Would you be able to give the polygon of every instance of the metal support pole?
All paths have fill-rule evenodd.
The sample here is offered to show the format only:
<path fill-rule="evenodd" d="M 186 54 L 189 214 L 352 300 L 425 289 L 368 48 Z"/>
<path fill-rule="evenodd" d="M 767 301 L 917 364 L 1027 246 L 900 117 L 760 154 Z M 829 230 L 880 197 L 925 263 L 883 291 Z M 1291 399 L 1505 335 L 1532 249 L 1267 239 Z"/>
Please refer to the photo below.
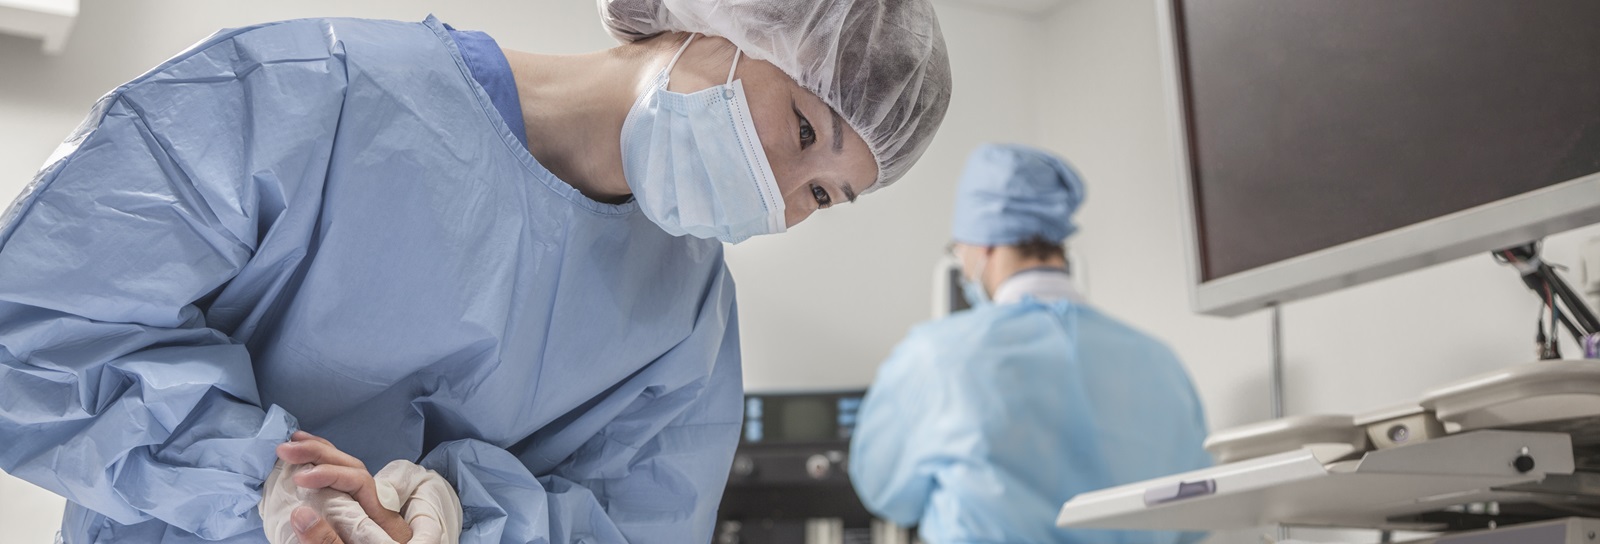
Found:
<path fill-rule="evenodd" d="M 1286 416 L 1285 403 L 1284 350 L 1281 306 L 1275 303 L 1271 307 L 1271 352 L 1270 356 L 1271 374 L 1270 398 L 1272 418 L 1277 419 Z M 1280 542 L 1289 539 L 1289 529 L 1281 524 L 1276 527 L 1277 538 Z"/>
<path fill-rule="evenodd" d="M 1271 411 L 1273 419 L 1285 417 L 1285 405 L 1284 348 L 1281 313 L 1281 307 L 1275 303 L 1271 308 L 1271 352 L 1270 356 L 1271 372 L 1271 389 L 1270 393 Z"/>

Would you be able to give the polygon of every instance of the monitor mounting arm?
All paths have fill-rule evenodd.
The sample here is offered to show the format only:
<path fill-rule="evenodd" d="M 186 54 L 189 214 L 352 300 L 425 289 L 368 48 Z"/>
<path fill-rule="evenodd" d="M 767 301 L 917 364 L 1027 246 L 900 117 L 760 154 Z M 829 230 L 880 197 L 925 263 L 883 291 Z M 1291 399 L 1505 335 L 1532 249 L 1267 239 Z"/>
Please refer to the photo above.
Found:
<path fill-rule="evenodd" d="M 1600 334 L 1600 321 L 1586 303 L 1559 275 L 1554 268 L 1540 258 L 1538 241 L 1496 251 L 1492 253 L 1497 261 L 1515 267 L 1528 287 L 1549 304 L 1561 303 L 1566 311 L 1559 314 L 1560 320 L 1575 339 L 1582 340 L 1586 335 Z"/>

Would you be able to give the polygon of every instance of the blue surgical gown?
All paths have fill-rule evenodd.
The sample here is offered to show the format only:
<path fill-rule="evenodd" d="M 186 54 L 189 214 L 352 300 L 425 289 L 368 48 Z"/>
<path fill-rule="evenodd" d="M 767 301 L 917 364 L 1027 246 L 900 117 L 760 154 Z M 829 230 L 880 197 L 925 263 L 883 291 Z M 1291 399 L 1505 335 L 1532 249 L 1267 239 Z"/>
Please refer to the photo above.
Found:
<path fill-rule="evenodd" d="M 417 460 L 451 480 L 465 505 L 464 542 L 706 542 L 739 433 L 741 385 L 734 288 L 718 242 L 668 236 L 629 204 L 609 205 L 587 199 L 532 159 L 472 77 L 443 26 L 432 18 L 422 23 L 335 19 L 289 21 L 221 32 L 106 96 L 0 221 L 0 468 L 68 498 L 64 535 L 68 542 L 265 542 L 256 506 L 277 445 L 296 427 L 318 433 L 374 468 L 394 459 Z"/>
<path fill-rule="evenodd" d="M 1018 303 L 987 306 L 917 326 L 884 363 L 863 404 L 851 447 L 849 474 L 865 505 L 879 515 L 904 526 L 917 525 L 920 536 L 931 544 L 1054 543 L 1115 543 L 1164 544 L 1199 540 L 1198 534 L 1068 530 L 1054 527 L 1060 508 L 1075 494 L 1210 466 L 1211 460 L 1201 446 L 1206 434 L 1202 407 L 1185 370 L 1173 353 L 1159 342 L 1083 304 L 1067 301 L 1045 303 L 1030 297 Z"/>

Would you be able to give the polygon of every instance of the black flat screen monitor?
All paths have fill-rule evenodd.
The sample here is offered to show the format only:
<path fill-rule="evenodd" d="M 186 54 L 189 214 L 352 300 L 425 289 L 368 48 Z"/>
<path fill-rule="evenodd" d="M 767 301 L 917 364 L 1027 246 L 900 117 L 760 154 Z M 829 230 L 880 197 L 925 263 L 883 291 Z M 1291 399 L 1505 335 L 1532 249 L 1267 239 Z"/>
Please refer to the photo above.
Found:
<path fill-rule="evenodd" d="M 1600 171 L 1600 2 L 1589 0 L 1161 0 L 1168 41 L 1169 91 L 1175 101 L 1194 246 L 1194 272 L 1200 288 L 1320 256 L 1320 267 L 1232 287 L 1224 297 L 1196 297 L 1199 309 L 1232 313 L 1369 280 L 1446 259 L 1525 241 L 1520 238 L 1592 223 L 1600 186 L 1579 181 Z M 1588 201 L 1577 218 L 1567 207 L 1537 206 L 1513 224 L 1487 226 L 1476 223 L 1404 242 L 1375 256 L 1361 244 L 1421 226 L 1575 185 L 1587 186 L 1564 197 Z M 1326 258 L 1337 250 L 1355 250 L 1354 256 Z"/>

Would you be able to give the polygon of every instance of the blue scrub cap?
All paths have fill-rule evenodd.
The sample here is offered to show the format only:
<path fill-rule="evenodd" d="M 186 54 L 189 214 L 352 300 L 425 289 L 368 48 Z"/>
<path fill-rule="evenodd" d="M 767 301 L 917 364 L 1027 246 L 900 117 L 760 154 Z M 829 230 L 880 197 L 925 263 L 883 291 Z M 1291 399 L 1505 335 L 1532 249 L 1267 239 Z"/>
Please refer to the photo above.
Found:
<path fill-rule="evenodd" d="M 1078 173 L 1063 159 L 1041 149 L 1009 144 L 985 144 L 976 149 L 970 156 L 959 184 L 951 237 L 957 242 L 983 246 L 1014 245 L 1036 237 L 1054 242 L 1064 240 L 1078 230 L 1072 216 L 1085 199 L 1085 187 Z"/>

